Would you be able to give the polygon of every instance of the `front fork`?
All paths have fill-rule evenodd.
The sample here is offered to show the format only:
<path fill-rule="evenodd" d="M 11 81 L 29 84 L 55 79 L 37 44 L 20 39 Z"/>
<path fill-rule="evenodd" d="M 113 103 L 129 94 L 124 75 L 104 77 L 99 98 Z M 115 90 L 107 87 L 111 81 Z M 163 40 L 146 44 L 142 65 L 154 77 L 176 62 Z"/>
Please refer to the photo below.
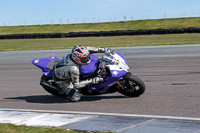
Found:
<path fill-rule="evenodd" d="M 117 81 L 117 83 L 116 84 L 118 89 L 125 89 L 125 87 L 119 82 L 121 81 Z M 123 80 L 124 78 L 125 80 L 129 78 L 131 75 L 131 74 L 132 73 L 128 72 L 123 76 Z"/>

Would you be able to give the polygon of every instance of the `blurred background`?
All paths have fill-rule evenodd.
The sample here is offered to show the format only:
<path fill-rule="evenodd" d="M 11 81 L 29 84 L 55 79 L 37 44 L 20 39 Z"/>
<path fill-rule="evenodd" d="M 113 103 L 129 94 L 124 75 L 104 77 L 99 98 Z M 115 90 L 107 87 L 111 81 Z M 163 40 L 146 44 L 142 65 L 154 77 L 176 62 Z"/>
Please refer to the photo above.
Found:
<path fill-rule="evenodd" d="M 22 0 L 0 0 L 0 26 L 22 26 L 29 25 L 64 24 L 90 23 L 112 22 L 123 21 L 137 20 L 152 19 L 179 18 L 190 17 L 200 17 L 200 0 L 194 0 L 191 1 L 187 0 L 127 0 L 67 0 L 36 0 L 32 1 Z"/>

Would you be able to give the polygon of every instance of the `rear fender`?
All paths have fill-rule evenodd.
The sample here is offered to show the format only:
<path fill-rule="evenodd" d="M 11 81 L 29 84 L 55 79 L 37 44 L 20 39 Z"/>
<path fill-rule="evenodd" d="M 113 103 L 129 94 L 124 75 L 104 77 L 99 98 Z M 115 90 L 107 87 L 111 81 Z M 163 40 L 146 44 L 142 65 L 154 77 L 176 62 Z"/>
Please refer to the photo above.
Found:
<path fill-rule="evenodd" d="M 41 69 L 42 69 L 44 75 L 50 77 L 54 76 L 53 75 L 52 72 L 53 71 L 48 68 L 48 67 L 52 60 L 53 61 L 57 61 L 60 59 L 54 56 L 52 56 L 48 58 L 44 58 L 36 59 L 32 60 L 32 64 L 36 66 Z"/>

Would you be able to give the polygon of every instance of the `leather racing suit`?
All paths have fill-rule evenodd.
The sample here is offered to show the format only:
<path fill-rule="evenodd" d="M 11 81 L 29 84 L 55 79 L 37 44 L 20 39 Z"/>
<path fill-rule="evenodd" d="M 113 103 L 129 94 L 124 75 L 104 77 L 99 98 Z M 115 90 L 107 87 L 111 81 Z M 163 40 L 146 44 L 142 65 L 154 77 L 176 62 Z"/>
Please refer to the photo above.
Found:
<path fill-rule="evenodd" d="M 97 84 L 103 81 L 103 79 L 98 77 L 81 81 L 80 80 L 80 69 L 81 65 L 78 64 L 73 61 L 71 57 L 71 54 L 67 54 L 69 55 L 64 56 L 59 62 L 55 64 L 53 72 L 54 74 L 54 78 L 56 85 L 63 89 L 68 95 L 71 101 L 78 101 L 80 98 L 80 94 L 78 91 L 78 89 L 85 87 L 88 85 L 95 84 Z M 104 48 L 86 47 L 90 54 L 93 53 L 104 53 Z"/>

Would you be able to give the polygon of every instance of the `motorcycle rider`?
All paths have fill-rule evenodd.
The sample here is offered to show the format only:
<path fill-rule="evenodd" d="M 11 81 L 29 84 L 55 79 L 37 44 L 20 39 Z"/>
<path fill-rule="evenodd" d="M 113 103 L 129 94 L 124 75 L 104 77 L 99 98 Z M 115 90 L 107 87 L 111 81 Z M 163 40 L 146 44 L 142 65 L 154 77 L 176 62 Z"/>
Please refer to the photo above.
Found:
<path fill-rule="evenodd" d="M 91 60 L 90 58 L 90 54 L 93 53 L 104 53 L 106 48 L 105 48 L 85 47 L 81 45 L 75 45 L 70 54 L 67 55 L 63 57 L 60 61 L 55 64 L 53 71 L 54 78 L 56 85 L 63 89 L 68 96 L 71 101 L 76 101 L 80 100 L 81 96 L 78 90 L 78 89 L 88 86 L 86 85 L 98 84 L 102 82 L 103 82 L 103 78 L 97 77 L 94 78 L 81 81 L 80 80 L 80 69 L 81 65 L 85 65 L 89 64 Z"/>

